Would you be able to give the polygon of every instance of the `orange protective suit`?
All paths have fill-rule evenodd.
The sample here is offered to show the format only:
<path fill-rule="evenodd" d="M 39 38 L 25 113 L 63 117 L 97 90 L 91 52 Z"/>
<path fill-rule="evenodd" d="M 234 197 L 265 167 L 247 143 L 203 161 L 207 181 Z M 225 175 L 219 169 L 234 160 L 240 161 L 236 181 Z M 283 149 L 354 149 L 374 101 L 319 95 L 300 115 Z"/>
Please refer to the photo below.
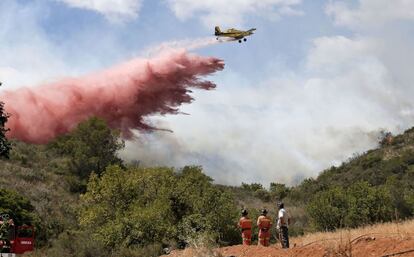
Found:
<path fill-rule="evenodd" d="M 270 234 L 271 236 L 270 229 L 272 224 L 271 219 L 266 216 L 263 215 L 258 217 L 257 223 L 259 230 L 259 234 L 258 236 L 259 240 L 258 245 L 265 246 L 269 246 L 270 242 Z"/>
<path fill-rule="evenodd" d="M 241 228 L 242 233 L 243 245 L 249 245 L 251 244 L 252 232 L 252 220 L 247 217 L 243 217 L 241 218 L 240 218 L 238 226 Z"/>

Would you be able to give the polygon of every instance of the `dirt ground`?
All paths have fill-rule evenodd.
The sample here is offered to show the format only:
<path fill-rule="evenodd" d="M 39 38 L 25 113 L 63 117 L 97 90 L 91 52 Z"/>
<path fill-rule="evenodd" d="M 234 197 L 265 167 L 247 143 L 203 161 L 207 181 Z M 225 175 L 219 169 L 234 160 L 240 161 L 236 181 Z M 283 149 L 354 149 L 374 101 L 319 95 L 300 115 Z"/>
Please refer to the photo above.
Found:
<path fill-rule="evenodd" d="M 369 236 L 367 235 L 356 239 L 331 242 L 317 242 L 299 246 L 296 245 L 289 249 L 281 249 L 279 245 L 273 245 L 269 247 L 249 246 L 238 245 L 216 249 L 187 249 L 183 251 L 174 251 L 168 255 L 163 255 L 166 257 L 240 257 L 280 257 L 284 256 L 299 257 L 314 257 L 319 256 L 323 257 L 334 256 L 359 257 L 357 256 L 366 257 L 370 256 L 381 257 L 401 256 L 404 257 L 414 257 L 414 238 L 388 237 Z"/>
<path fill-rule="evenodd" d="M 263 257 L 328 257 L 332 256 L 353 257 L 389 257 L 393 256 L 402 257 L 414 257 L 414 220 L 409 220 L 405 221 L 375 224 L 355 229 L 342 229 L 331 232 L 321 232 L 308 234 L 298 237 L 294 237 L 290 239 L 291 249 L 281 249 L 280 244 L 274 244 L 269 247 L 259 247 L 255 245 L 249 246 L 238 245 L 214 249 L 203 248 L 201 247 L 179 251 L 174 251 L 168 255 L 164 255 L 164 257 Z"/>

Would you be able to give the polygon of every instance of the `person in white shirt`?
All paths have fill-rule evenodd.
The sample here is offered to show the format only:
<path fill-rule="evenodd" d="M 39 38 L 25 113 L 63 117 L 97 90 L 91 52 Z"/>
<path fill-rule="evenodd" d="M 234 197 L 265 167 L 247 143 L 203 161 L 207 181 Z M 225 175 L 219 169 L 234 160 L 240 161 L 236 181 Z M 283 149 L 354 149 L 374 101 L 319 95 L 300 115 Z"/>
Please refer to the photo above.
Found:
<path fill-rule="evenodd" d="M 279 239 L 281 242 L 282 248 L 289 248 L 289 247 L 288 226 L 290 222 L 290 220 L 289 216 L 287 212 L 284 208 L 284 203 L 279 201 L 278 205 L 279 211 L 278 213 L 277 228 L 279 231 Z"/>

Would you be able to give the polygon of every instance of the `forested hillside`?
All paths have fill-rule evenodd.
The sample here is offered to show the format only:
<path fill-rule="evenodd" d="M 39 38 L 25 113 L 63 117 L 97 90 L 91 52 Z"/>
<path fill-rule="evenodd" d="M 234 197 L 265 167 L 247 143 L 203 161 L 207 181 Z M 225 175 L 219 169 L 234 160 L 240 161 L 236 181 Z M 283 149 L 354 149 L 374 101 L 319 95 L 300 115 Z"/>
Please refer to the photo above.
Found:
<path fill-rule="evenodd" d="M 388 133 L 379 142 L 379 147 L 362 154 L 356 154 L 346 162 L 338 167 L 332 167 L 324 171 L 315 179 L 307 179 L 298 186 L 294 188 L 289 196 L 291 200 L 301 202 L 310 202 L 307 207 L 308 215 L 312 217 L 316 228 L 331 230 L 341 226 L 353 227 L 369 223 L 399 219 L 405 219 L 414 215 L 414 129 L 410 129 L 404 133 L 395 137 Z"/>
<path fill-rule="evenodd" d="M 31 145 L 13 141 L 9 159 L 1 159 L 0 164 L 0 197 L 2 212 L 11 212 L 22 223 L 30 223 L 36 226 L 38 250 L 30 255 L 38 256 L 158 256 L 164 248 L 180 248 L 200 242 L 223 246 L 240 243 L 240 235 L 236 225 L 241 207 L 248 208 L 251 218 L 256 219 L 262 207 L 269 208 L 271 217 L 275 217 L 277 201 L 283 200 L 294 221 L 290 228 L 291 235 L 298 235 L 308 232 L 330 230 L 412 217 L 414 213 L 414 128 L 394 137 L 388 134 L 379 143 L 378 149 L 354 156 L 340 166 L 325 170 L 318 177 L 304 180 L 300 185 L 291 187 L 275 182 L 269 185 L 245 184 L 235 187 L 214 184 L 214 180 L 203 173 L 202 167 L 189 166 L 180 168 L 162 167 L 141 167 L 123 162 L 116 154 L 124 145 L 118 132 L 110 130 L 102 120 L 94 118 L 81 124 L 71 133 L 59 138 L 47 145 Z"/>
<path fill-rule="evenodd" d="M 370 150 L 362 154 L 355 154 L 345 162 L 338 167 L 332 167 L 321 172 L 318 177 L 305 179 L 301 184 L 293 187 L 287 187 L 281 184 L 271 183 L 269 190 L 265 190 L 261 184 L 242 185 L 243 188 L 270 205 L 279 200 L 284 200 L 287 204 L 295 221 L 292 227 L 294 235 L 306 232 L 332 230 L 345 227 L 353 227 L 380 222 L 410 218 L 414 215 L 414 127 L 401 135 L 395 136 L 385 132 L 379 140 L 378 148 Z M 240 192 L 240 188 L 232 188 L 233 192 Z M 239 193 L 240 198 L 249 199 Z"/>

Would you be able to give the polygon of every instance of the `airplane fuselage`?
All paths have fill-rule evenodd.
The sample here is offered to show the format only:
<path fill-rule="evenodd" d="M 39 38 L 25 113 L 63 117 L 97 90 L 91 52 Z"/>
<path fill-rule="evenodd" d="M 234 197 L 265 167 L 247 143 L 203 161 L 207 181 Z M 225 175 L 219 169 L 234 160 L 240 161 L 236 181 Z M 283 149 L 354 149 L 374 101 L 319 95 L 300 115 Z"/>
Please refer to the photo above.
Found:
<path fill-rule="evenodd" d="M 245 31 L 238 30 L 234 29 L 229 29 L 225 31 L 222 32 L 218 26 L 215 29 L 215 36 L 217 36 L 217 40 L 219 37 L 223 37 L 232 38 L 239 41 L 241 44 L 241 40 L 244 39 L 244 41 L 246 41 L 245 37 L 252 35 L 256 29 L 252 29 Z"/>

